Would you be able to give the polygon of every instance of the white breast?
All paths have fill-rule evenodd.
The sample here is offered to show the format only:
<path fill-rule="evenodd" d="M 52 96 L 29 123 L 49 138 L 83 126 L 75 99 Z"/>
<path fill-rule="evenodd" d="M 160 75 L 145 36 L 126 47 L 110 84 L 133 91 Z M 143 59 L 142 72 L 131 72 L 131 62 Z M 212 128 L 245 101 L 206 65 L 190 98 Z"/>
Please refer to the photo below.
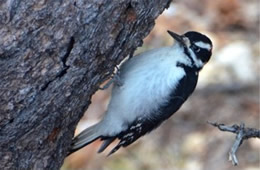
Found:
<path fill-rule="evenodd" d="M 183 55 L 183 53 L 176 45 L 172 47 L 166 47 L 150 51 L 134 57 L 124 63 L 120 70 L 120 77 L 123 83 L 123 86 L 116 86 L 113 88 L 112 95 L 106 114 L 103 120 L 104 128 L 106 127 L 108 133 L 117 133 L 123 129 L 127 129 L 126 125 L 130 123 L 140 116 L 145 116 L 149 118 L 150 114 L 155 113 L 162 104 L 167 102 L 170 94 L 178 84 L 179 80 L 185 75 L 183 68 L 176 66 L 177 61 L 184 63 L 188 63 L 187 57 Z M 112 126 L 114 130 L 110 130 Z"/>

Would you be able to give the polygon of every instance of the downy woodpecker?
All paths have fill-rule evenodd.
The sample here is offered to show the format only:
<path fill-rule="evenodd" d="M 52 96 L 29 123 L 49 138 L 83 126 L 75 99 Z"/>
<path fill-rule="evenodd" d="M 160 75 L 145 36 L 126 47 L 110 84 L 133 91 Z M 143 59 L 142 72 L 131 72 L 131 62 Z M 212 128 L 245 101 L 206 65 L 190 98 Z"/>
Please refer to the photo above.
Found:
<path fill-rule="evenodd" d="M 118 144 L 110 151 L 109 155 L 113 154 L 121 147 L 125 147 L 133 143 L 139 138 L 155 129 L 163 122 L 176 112 L 193 92 L 196 86 L 199 72 L 202 68 L 210 59 L 212 52 L 212 42 L 208 37 L 198 32 L 191 31 L 181 35 L 168 31 L 168 32 L 176 41 L 173 46 L 160 48 L 145 52 L 131 58 L 121 65 L 119 77 L 122 85 L 114 85 L 110 102 L 103 118 L 100 122 L 86 129 L 73 139 L 70 154 L 89 144 L 98 139 L 102 139 L 103 143 L 98 151 L 99 153 L 104 151 L 115 139 L 119 139 Z"/>

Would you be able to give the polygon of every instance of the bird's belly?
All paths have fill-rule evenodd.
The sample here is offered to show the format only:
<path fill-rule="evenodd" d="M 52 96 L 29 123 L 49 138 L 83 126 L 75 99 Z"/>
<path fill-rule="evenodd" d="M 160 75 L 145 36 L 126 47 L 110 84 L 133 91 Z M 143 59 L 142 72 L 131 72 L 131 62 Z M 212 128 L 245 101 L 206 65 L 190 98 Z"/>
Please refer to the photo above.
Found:
<path fill-rule="evenodd" d="M 175 88 L 178 84 L 179 80 L 183 77 L 185 73 L 183 69 L 178 67 L 174 67 L 176 68 L 165 70 L 157 70 L 151 71 L 145 74 L 140 72 L 141 76 L 136 74 L 127 78 L 124 82 L 123 86 L 119 87 L 115 87 L 113 90 L 113 94 L 109 105 L 107 113 L 113 112 L 113 116 L 117 115 L 118 119 L 121 119 L 117 122 L 130 122 L 135 120 L 136 118 L 145 116 L 145 117 L 149 118 L 151 113 L 156 113 L 156 110 L 159 110 L 159 107 L 166 103 L 170 95 Z"/>

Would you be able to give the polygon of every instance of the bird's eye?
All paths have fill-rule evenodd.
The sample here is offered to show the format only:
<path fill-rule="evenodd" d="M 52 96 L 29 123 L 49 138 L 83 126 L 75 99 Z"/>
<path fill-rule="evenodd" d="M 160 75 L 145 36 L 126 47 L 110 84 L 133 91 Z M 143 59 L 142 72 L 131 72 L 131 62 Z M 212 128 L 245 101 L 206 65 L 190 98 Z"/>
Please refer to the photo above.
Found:
<path fill-rule="evenodd" d="M 194 52 L 199 52 L 200 50 L 200 48 L 195 45 L 192 45 L 191 48 L 192 48 Z"/>

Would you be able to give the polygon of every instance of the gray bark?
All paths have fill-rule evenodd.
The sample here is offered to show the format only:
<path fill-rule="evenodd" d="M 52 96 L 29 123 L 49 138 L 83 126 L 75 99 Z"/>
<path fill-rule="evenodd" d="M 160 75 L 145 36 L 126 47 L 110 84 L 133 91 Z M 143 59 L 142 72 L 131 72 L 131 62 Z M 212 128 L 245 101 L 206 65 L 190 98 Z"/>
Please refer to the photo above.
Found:
<path fill-rule="evenodd" d="M 64 1 L 60 0 L 1 0 L 0 5 L 0 169 L 60 169 L 70 145 L 76 125 L 89 105 L 91 97 L 102 82 L 108 78 L 114 67 L 125 57 L 142 44 L 142 40 L 150 31 L 154 25 L 154 20 L 169 4 L 170 0 L 119 0 L 115 1 L 109 0 L 68 0 Z"/>

